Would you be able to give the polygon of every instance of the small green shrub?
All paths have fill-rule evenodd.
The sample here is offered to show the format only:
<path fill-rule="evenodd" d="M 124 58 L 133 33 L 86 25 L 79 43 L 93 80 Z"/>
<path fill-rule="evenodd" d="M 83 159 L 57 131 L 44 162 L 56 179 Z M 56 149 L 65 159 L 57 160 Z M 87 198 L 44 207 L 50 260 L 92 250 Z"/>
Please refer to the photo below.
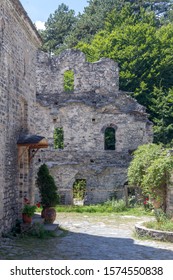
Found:
<path fill-rule="evenodd" d="M 46 164 L 44 164 L 40 166 L 40 167 L 37 174 L 37 187 L 38 187 L 41 199 L 41 202 L 42 206 L 51 207 L 55 207 L 59 202 L 59 196 L 57 192 L 57 188 L 53 177 L 50 175 L 49 170 Z"/>
<path fill-rule="evenodd" d="M 35 237 L 40 239 L 44 239 L 52 237 L 56 237 L 56 233 L 54 231 L 50 231 L 46 230 L 45 229 L 43 225 L 39 223 L 35 223 L 31 226 L 33 227 L 25 234 L 28 236 L 30 236 Z"/>
<path fill-rule="evenodd" d="M 156 209 L 155 208 L 154 213 L 157 223 L 162 223 L 166 222 L 169 218 L 165 212 L 161 209 Z"/>
<path fill-rule="evenodd" d="M 109 208 L 110 210 L 112 206 L 112 211 L 115 212 L 122 212 L 128 209 L 127 208 L 125 201 L 123 199 L 117 200 L 113 199 L 111 200 L 106 202 L 105 205 L 107 205 Z"/>

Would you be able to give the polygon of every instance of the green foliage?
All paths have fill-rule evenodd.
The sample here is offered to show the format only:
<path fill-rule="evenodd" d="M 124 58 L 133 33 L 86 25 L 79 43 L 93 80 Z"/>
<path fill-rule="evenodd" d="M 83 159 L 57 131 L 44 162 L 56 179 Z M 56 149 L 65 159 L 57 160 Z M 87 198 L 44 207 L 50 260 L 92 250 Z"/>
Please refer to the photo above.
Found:
<path fill-rule="evenodd" d="M 54 133 L 54 148 L 57 149 L 63 149 L 64 147 L 64 137 L 63 128 L 55 128 Z"/>
<path fill-rule="evenodd" d="M 170 100 L 172 100 L 173 74 L 173 65 L 172 61 L 173 45 L 173 24 L 171 23 L 163 25 L 161 23 L 154 13 L 147 13 L 142 8 L 139 13 L 133 13 L 133 9 L 132 6 L 126 6 L 122 9 L 113 11 L 108 16 L 105 25 L 105 29 L 97 33 L 90 44 L 83 42 L 78 43 L 77 48 L 84 52 L 87 56 L 88 61 L 92 62 L 98 60 L 102 57 L 108 57 L 118 62 L 120 69 L 120 88 L 125 91 L 132 92 L 132 96 L 136 98 L 138 102 L 147 107 L 148 114 L 149 112 L 154 125 L 155 138 L 154 138 L 155 142 L 164 142 L 165 145 L 171 141 L 173 134 L 172 117 L 173 111 L 173 107 L 170 106 Z"/>
<path fill-rule="evenodd" d="M 166 192 L 166 186 L 170 178 L 171 173 L 173 169 L 173 161 L 172 157 L 162 153 L 159 157 L 160 158 L 155 159 L 147 169 L 145 176 L 143 177 L 142 186 L 144 190 L 145 191 L 152 194 L 152 196 L 157 197 L 157 194 L 160 193 L 159 190 L 162 192 L 163 191 L 165 190 Z"/>
<path fill-rule="evenodd" d="M 74 198 L 82 200 L 84 199 L 84 197 L 86 190 L 86 180 L 84 179 L 77 179 L 73 185 L 73 198 Z"/>
<path fill-rule="evenodd" d="M 166 213 L 161 209 L 156 209 L 155 208 L 154 213 L 157 223 L 163 223 L 168 220 L 168 217 Z"/>
<path fill-rule="evenodd" d="M 44 43 L 43 46 L 43 50 L 49 51 L 53 51 L 56 55 L 57 54 L 66 47 L 63 44 L 66 37 L 72 31 L 77 20 L 74 10 L 69 10 L 68 6 L 62 3 L 63 4 L 59 5 L 57 10 L 55 10 L 54 14 L 51 14 L 45 24 L 46 30 L 41 32 L 41 37 L 42 35 Z"/>
<path fill-rule="evenodd" d="M 32 226 L 32 228 L 28 231 L 30 232 L 26 232 L 27 237 L 28 236 L 37 238 L 42 239 L 46 239 L 52 237 L 56 237 L 56 233 L 52 231 L 49 231 L 45 229 L 43 224 L 38 223 L 34 223 Z"/>
<path fill-rule="evenodd" d="M 69 70 L 65 72 L 64 75 L 64 90 L 65 92 L 69 92 L 74 91 L 74 72 L 71 70 Z"/>
<path fill-rule="evenodd" d="M 150 105 L 149 105 L 151 116 L 155 124 L 154 129 L 154 141 L 157 142 L 161 142 L 165 144 L 165 145 L 169 143 L 170 143 L 173 138 L 173 90 L 171 87 L 168 91 L 161 88 L 160 89 L 155 87 L 153 91 L 153 95 L 150 101 Z"/>
<path fill-rule="evenodd" d="M 59 196 L 57 192 L 57 188 L 54 181 L 53 177 L 49 174 L 49 170 L 46 164 L 44 164 L 40 166 L 40 167 L 37 174 L 37 181 L 36 181 L 39 191 L 41 199 L 41 202 L 42 206 L 51 207 L 52 207 L 56 206 L 59 202 Z"/>
<path fill-rule="evenodd" d="M 157 159 L 160 155 L 162 151 L 162 145 L 151 144 L 147 144 L 145 145 L 139 146 L 137 150 L 133 153 L 134 157 L 128 169 L 128 181 L 129 185 L 136 186 L 142 186 L 143 178 L 145 176 L 147 169 L 155 159 Z"/>
<path fill-rule="evenodd" d="M 35 212 L 37 207 L 35 205 L 25 204 L 22 210 L 22 213 L 27 215 L 28 217 L 32 217 L 33 216 Z"/>
<path fill-rule="evenodd" d="M 57 212 L 67 212 L 86 213 L 101 213 L 103 214 L 112 213 L 120 215 L 130 215 L 141 216 L 145 215 L 149 216 L 153 215 L 151 211 L 149 210 L 146 211 L 143 206 L 137 205 L 127 207 L 124 200 L 120 199 L 121 200 L 115 200 L 113 199 L 101 204 L 92 205 L 80 206 L 57 206 L 56 209 Z"/>
<path fill-rule="evenodd" d="M 113 199 L 111 200 L 106 202 L 105 205 L 110 206 L 112 207 L 112 211 L 115 212 L 119 213 L 120 212 L 126 211 L 127 209 L 127 207 L 125 201 L 122 199 L 117 200 Z"/>
<path fill-rule="evenodd" d="M 134 185 L 141 187 L 144 193 L 157 200 L 160 201 L 163 206 L 164 212 L 166 209 L 166 188 L 170 178 L 173 168 L 173 157 L 168 154 L 169 150 L 163 149 L 161 145 L 151 144 L 147 144 L 139 147 L 134 153 L 134 157 L 128 169 L 128 176 L 129 184 Z"/>
<path fill-rule="evenodd" d="M 164 213 L 162 209 L 155 209 L 154 213 L 155 215 L 156 221 L 150 221 L 145 223 L 145 225 L 147 228 L 151 228 L 156 230 L 169 231 L 173 231 L 173 223 L 169 216 L 165 213 Z"/>
<path fill-rule="evenodd" d="M 144 225 L 148 228 L 158 230 L 164 231 L 168 231 L 173 232 L 173 222 L 170 220 L 165 220 L 165 222 L 159 223 L 156 221 L 150 221 L 145 223 Z"/>

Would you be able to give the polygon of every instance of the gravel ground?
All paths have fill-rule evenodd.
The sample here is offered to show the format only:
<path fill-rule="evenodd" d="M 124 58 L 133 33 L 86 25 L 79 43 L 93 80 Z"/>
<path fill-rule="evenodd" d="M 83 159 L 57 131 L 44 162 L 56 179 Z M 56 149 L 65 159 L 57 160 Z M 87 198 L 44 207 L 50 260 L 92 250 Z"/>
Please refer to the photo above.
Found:
<path fill-rule="evenodd" d="M 140 240 L 135 237 L 134 230 L 134 225 L 138 222 L 150 219 L 149 217 L 119 216 L 112 214 L 105 216 L 105 215 L 69 213 L 57 213 L 57 221 L 60 227 L 68 231 L 64 233 L 62 230 L 57 230 L 57 237 L 46 239 L 27 238 L 17 239 L 4 238 L 0 239 L 0 259 L 3 260 L 82 260 L 173 260 L 173 243 L 169 243 L 150 240 Z"/>

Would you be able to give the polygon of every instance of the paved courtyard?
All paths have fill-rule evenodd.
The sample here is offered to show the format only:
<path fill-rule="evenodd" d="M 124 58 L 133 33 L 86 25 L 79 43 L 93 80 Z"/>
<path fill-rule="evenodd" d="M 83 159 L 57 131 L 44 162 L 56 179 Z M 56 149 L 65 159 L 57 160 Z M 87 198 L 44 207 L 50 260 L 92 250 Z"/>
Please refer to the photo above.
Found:
<path fill-rule="evenodd" d="M 2 238 L 0 241 L 0 259 L 5 260 L 15 259 L 26 260 L 28 259 L 33 260 L 101 260 L 173 260 L 173 243 L 168 243 L 149 240 L 140 240 L 135 237 L 134 230 L 134 225 L 138 222 L 149 218 L 143 217 L 135 217 L 131 216 L 119 217 L 111 213 L 109 216 L 101 215 L 69 213 L 57 213 L 57 220 L 60 226 L 68 231 L 64 233 L 59 230 L 56 232 L 59 236 L 49 239 L 40 239 L 32 238 L 16 239 Z"/>

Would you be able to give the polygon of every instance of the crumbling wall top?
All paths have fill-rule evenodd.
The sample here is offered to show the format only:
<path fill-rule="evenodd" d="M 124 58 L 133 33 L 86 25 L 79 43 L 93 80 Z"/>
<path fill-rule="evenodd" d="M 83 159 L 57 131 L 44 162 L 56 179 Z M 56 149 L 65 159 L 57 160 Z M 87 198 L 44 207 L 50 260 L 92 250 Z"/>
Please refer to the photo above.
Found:
<path fill-rule="evenodd" d="M 37 59 L 38 63 L 37 77 L 38 79 L 38 88 L 37 90 L 39 94 L 58 94 L 64 94 L 64 73 L 69 70 L 74 71 L 74 94 L 89 93 L 96 93 L 104 95 L 116 95 L 119 89 L 119 72 L 118 65 L 112 60 L 108 58 L 103 58 L 96 62 L 92 63 L 87 62 L 85 56 L 81 51 L 72 49 L 74 50 L 66 50 L 58 56 L 50 56 L 49 54 L 39 51 Z"/>

